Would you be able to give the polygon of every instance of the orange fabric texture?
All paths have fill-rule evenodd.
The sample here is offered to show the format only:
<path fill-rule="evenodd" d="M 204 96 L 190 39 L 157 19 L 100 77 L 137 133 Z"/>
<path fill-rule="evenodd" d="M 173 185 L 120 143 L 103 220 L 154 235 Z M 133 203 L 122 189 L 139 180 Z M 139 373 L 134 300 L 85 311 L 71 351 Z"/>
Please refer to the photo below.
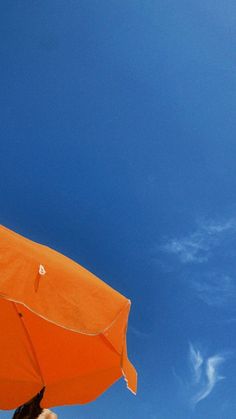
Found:
<path fill-rule="evenodd" d="M 0 326 L 1 334 L 0 357 L 0 409 L 13 409 L 29 400 L 44 386 L 46 387 L 41 405 L 45 408 L 60 405 L 86 403 L 96 398 L 123 375 L 130 390 L 136 393 L 137 379 L 136 371 L 128 359 L 126 347 L 126 331 L 131 302 L 77 263 L 46 246 L 34 242 L 0 225 Z"/>

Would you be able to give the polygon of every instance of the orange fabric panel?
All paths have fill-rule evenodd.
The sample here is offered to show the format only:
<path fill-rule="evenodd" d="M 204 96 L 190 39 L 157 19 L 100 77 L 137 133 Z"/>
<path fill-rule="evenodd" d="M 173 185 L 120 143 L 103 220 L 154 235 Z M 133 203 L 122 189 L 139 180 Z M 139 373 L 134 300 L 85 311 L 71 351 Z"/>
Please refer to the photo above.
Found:
<path fill-rule="evenodd" d="M 43 319 L 26 309 L 18 303 L 17 307 L 23 316 L 21 319 L 28 331 L 41 371 L 42 376 L 46 390 L 44 396 L 44 406 L 48 407 L 61 404 L 72 403 L 73 395 L 76 403 L 85 403 L 97 397 L 116 380 L 122 376 L 122 372 L 120 367 L 121 361 L 121 357 L 107 341 L 101 335 L 93 336 L 89 336 L 67 330 L 49 322 Z M 64 387 L 63 398 L 61 394 L 56 394 Z"/>
<path fill-rule="evenodd" d="M 50 248 L 31 241 L 0 225 L 0 249 L 1 253 L 0 266 L 0 294 L 7 297 L 25 304 L 34 311 L 56 323 L 70 329 L 88 334 L 99 334 L 111 324 L 127 303 L 127 299 L 77 263 Z M 39 277 L 39 268 L 40 264 L 45 268 L 46 274 Z"/>
<path fill-rule="evenodd" d="M 14 303 L 6 301 L 0 298 L 0 329 L 1 333 L 0 356 L 0 409 L 12 409 L 16 407 L 30 399 L 41 389 L 43 385 L 35 358 L 26 334 L 22 326 L 21 320 L 14 306 Z"/>
<path fill-rule="evenodd" d="M 86 376 L 79 377 L 79 378 L 53 384 L 47 387 L 45 391 L 44 397 L 40 405 L 45 408 L 49 408 L 53 406 L 65 405 L 78 404 L 84 404 L 90 402 L 94 400 L 105 391 L 116 381 L 122 377 L 122 373 L 119 367 L 115 367 L 109 370 L 100 371 L 90 377 Z"/>

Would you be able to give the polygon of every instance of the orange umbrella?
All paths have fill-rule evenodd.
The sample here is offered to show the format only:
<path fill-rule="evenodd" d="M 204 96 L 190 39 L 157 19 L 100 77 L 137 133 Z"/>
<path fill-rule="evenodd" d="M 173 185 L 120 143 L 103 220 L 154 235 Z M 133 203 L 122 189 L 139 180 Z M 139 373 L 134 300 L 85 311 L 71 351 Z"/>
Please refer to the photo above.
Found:
<path fill-rule="evenodd" d="M 126 341 L 126 331 L 131 302 L 77 263 L 46 246 L 34 242 L 0 225 L 0 327 L 1 333 L 0 356 L 0 409 L 13 409 L 29 400 L 45 386 L 45 391 L 41 406 L 45 408 L 59 405 L 87 403 L 95 399 L 118 379 L 124 377 L 130 390 L 136 393 L 137 375 L 127 356 Z"/>

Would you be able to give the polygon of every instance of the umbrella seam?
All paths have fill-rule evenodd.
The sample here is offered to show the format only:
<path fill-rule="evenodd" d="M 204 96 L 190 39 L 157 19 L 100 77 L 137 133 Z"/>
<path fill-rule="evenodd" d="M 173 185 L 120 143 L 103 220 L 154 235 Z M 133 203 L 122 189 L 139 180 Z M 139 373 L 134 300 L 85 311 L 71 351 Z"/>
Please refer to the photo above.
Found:
<path fill-rule="evenodd" d="M 39 361 L 37 357 L 35 349 L 26 326 L 24 323 L 24 322 L 21 318 L 20 320 L 21 324 L 27 339 L 30 345 L 33 357 L 37 366 L 38 370 L 39 373 L 42 381 L 42 384 L 45 385 L 45 384 L 42 372 L 40 366 Z M 19 316 L 19 312 L 18 312 L 16 304 L 13 300 L 12 302 L 14 307 L 17 314 L 17 316 Z"/>
<path fill-rule="evenodd" d="M 0 293 L 0 298 L 2 298 L 8 301 L 10 301 L 14 303 L 23 305 L 25 307 L 29 310 L 36 315 L 49 322 L 53 324 L 66 330 L 85 335 L 90 336 L 97 336 L 104 333 L 111 328 L 125 308 L 131 305 L 131 301 L 129 300 L 119 312 L 110 324 L 106 327 L 100 331 L 96 333 L 89 333 L 84 331 L 72 329 L 65 326 L 61 324 L 51 320 L 37 312 L 24 303 L 20 301 L 7 297 L 7 296 Z"/>

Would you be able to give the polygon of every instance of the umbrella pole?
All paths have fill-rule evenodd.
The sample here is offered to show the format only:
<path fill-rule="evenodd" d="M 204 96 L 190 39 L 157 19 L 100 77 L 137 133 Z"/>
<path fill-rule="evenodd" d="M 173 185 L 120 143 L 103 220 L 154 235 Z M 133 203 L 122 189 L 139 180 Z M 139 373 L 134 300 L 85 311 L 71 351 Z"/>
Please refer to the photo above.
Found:
<path fill-rule="evenodd" d="M 41 414 L 43 410 L 40 405 L 41 400 L 42 400 L 45 389 L 45 387 L 43 387 L 41 391 L 32 399 L 24 404 L 17 408 L 14 414 L 12 419 L 37 419 L 40 414 Z"/>

